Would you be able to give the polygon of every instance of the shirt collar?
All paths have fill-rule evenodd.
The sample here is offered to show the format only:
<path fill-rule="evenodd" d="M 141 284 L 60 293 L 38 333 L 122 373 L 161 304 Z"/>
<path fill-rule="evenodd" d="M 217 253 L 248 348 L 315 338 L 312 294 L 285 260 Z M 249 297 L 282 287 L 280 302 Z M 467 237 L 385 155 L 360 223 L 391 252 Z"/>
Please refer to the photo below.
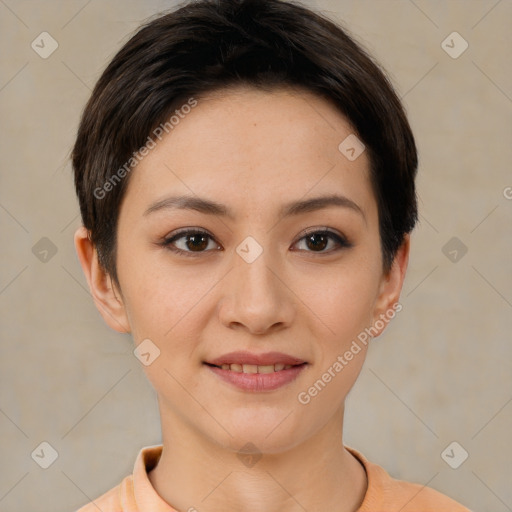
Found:
<path fill-rule="evenodd" d="M 163 444 L 143 447 L 138 454 L 134 465 L 133 478 L 133 487 L 126 489 L 125 504 L 125 509 L 130 512 L 146 511 L 157 512 L 178 512 L 159 496 L 149 480 L 148 474 L 157 464 L 162 453 Z M 383 469 L 368 461 L 361 453 L 352 448 L 345 446 L 348 451 L 361 463 L 367 475 L 368 487 L 363 502 L 357 512 L 364 512 L 372 510 L 381 504 L 381 496 L 380 492 L 384 490 L 387 475 Z"/>
<path fill-rule="evenodd" d="M 177 511 L 164 501 L 157 493 L 149 480 L 148 473 L 155 467 L 159 460 L 163 449 L 163 445 L 157 445 L 147 446 L 141 449 L 135 461 L 133 475 L 133 511 L 130 507 L 129 512 L 147 511 L 156 512 L 175 512 Z"/>

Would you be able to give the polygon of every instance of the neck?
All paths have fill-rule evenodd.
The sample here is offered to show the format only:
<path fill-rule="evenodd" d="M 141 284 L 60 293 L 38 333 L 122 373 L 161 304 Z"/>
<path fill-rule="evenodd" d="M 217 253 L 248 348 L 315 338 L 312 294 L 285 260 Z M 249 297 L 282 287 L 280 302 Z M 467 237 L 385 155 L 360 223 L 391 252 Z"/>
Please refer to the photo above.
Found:
<path fill-rule="evenodd" d="M 174 508 L 185 511 L 218 512 L 229 510 L 243 510 L 247 512 L 293 512 L 325 509 L 340 512 L 356 512 L 364 497 L 367 487 L 366 472 L 357 459 L 344 448 L 342 438 L 343 410 L 341 410 L 321 430 L 293 448 L 277 453 L 257 453 L 251 458 L 222 446 L 186 425 L 180 423 L 179 418 L 162 415 L 163 450 L 159 462 L 149 474 L 149 478 L 157 493 Z"/>

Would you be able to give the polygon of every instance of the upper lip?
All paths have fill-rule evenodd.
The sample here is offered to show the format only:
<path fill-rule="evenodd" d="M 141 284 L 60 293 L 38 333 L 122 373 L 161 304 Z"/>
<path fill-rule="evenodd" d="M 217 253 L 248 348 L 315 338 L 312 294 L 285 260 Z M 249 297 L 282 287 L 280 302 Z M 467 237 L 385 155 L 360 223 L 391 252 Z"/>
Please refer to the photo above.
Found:
<path fill-rule="evenodd" d="M 256 354 L 244 351 L 238 351 L 234 352 L 228 353 L 216 358 L 205 361 L 206 363 L 220 366 L 224 364 L 255 365 L 261 366 L 278 364 L 291 365 L 298 365 L 306 362 L 303 359 L 282 353 L 278 352 L 269 352 L 260 354 Z"/>

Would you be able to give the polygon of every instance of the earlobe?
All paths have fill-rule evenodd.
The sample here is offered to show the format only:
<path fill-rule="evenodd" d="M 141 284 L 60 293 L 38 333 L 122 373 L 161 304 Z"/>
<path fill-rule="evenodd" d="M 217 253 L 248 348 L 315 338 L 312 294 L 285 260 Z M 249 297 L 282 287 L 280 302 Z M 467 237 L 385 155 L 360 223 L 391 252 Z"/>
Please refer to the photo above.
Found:
<path fill-rule="evenodd" d="M 397 251 L 390 269 L 388 273 L 382 277 L 378 296 L 375 304 L 373 318 L 373 324 L 377 332 L 374 337 L 380 335 L 391 319 L 395 316 L 395 312 L 401 310 L 397 306 L 404 281 L 409 258 L 410 246 L 410 234 L 405 234 L 402 244 Z"/>
<path fill-rule="evenodd" d="M 130 332 L 130 327 L 125 307 L 120 292 L 116 293 L 114 284 L 109 274 L 103 269 L 99 263 L 97 251 L 90 239 L 88 230 L 82 225 L 75 233 L 74 238 L 75 248 L 92 296 L 95 304 L 107 325 L 116 331 L 122 333 Z"/>

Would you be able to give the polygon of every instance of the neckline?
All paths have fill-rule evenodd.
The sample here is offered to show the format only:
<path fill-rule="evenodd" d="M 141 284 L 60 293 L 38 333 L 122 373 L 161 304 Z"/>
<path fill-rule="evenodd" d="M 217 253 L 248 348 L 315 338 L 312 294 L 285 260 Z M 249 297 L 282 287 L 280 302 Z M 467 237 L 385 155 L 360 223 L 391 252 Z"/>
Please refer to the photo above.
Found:
<path fill-rule="evenodd" d="M 176 510 L 161 497 L 153 486 L 149 478 L 149 472 L 157 466 L 163 451 L 163 444 L 144 446 L 140 451 L 134 467 L 132 492 L 134 505 L 136 504 L 138 510 L 146 510 L 150 509 L 154 512 L 176 512 Z M 379 505 L 379 500 L 376 499 L 374 488 L 378 480 L 378 474 L 372 470 L 373 464 L 370 463 L 362 453 L 355 449 L 348 446 L 344 445 L 348 452 L 356 458 L 363 468 L 366 475 L 367 487 L 362 501 L 356 512 L 366 512 L 372 507 Z"/>

